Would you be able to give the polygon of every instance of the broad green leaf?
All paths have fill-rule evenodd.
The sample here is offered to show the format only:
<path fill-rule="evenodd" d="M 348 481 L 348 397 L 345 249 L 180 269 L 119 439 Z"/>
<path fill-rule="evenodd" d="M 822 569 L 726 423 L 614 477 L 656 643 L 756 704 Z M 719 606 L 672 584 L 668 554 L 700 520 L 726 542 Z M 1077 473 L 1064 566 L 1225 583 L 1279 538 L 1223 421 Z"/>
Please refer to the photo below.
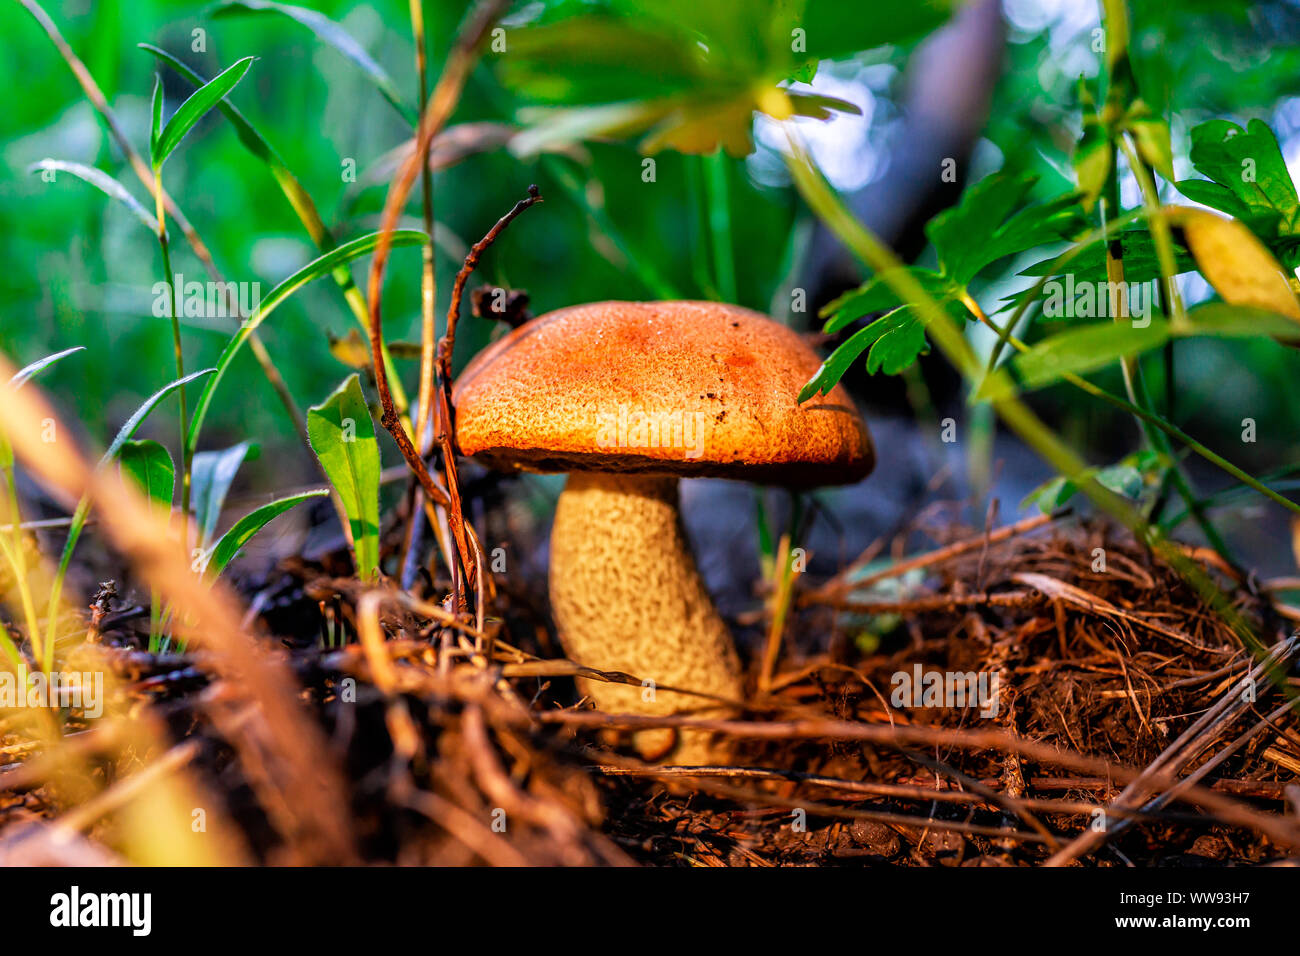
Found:
<path fill-rule="evenodd" d="M 751 128 L 756 110 L 781 121 L 798 114 L 823 118 L 847 105 L 827 98 L 788 91 L 782 84 L 820 58 L 841 56 L 890 43 L 942 22 L 950 5 L 922 2 L 885 7 L 858 5 L 849 13 L 824 0 L 790 3 L 779 0 L 751 0 L 740 15 L 734 3 L 717 0 L 661 0 L 653 4 L 616 2 L 542 6 L 539 15 L 509 33 L 509 55 L 500 57 L 504 80 L 527 103 L 565 108 L 563 113 L 547 115 L 544 130 L 529 131 L 511 145 L 513 150 L 527 154 L 547 145 L 593 137 L 623 137 L 645 134 L 639 146 L 648 153 L 667 148 L 694 154 L 711 154 L 720 147 L 735 157 L 752 151 Z"/>
<path fill-rule="evenodd" d="M 64 358 L 77 352 L 84 351 L 85 347 L 77 346 L 46 356 L 31 363 L 21 369 L 11 377 L 9 385 L 16 390 L 21 387 L 34 376 Z"/>
<path fill-rule="evenodd" d="M 321 489 L 282 498 L 254 510 L 237 521 L 204 555 L 201 563 L 205 571 L 213 577 L 219 575 L 239 553 L 249 540 L 272 520 L 305 500 L 328 495 L 328 491 Z"/>
<path fill-rule="evenodd" d="M 1026 389 L 1038 388 L 1059 380 L 1066 373 L 1083 374 L 1111 364 L 1126 356 L 1136 355 L 1161 345 L 1169 339 L 1171 333 L 1167 321 L 1151 319 L 1146 327 L 1109 321 L 1070 329 L 1045 339 L 1014 358 L 1011 363 L 1019 373 L 1021 384 Z"/>
<path fill-rule="evenodd" d="M 192 457 L 191 502 L 199 533 L 200 547 L 208 547 L 216 529 L 227 494 L 239 468 L 245 460 L 256 457 L 257 446 L 247 440 L 229 448 L 218 451 L 199 452 Z"/>
<path fill-rule="evenodd" d="M 194 92 L 177 110 L 159 133 L 151 151 L 151 162 L 155 171 L 160 168 L 186 135 L 203 116 L 228 94 L 247 72 L 255 58 L 250 56 L 240 60 Z"/>
<path fill-rule="evenodd" d="M 378 570 L 378 502 L 380 478 L 380 454 L 370 413 L 361 390 L 359 376 L 353 373 L 325 402 L 308 410 L 308 438 L 327 476 L 341 499 L 351 527 L 358 574 L 364 581 L 374 580 Z"/>
<path fill-rule="evenodd" d="M 210 407 L 217 387 L 237 354 L 254 330 L 281 304 L 299 289 L 314 280 L 357 258 L 370 252 L 379 244 L 380 232 L 368 234 L 343 244 L 316 259 L 276 286 L 261 302 L 257 308 L 230 340 L 218 360 L 213 377 L 207 381 L 193 410 L 185 442 L 192 453 L 196 452 L 203 422 Z M 424 244 L 429 237 L 417 230 L 396 230 L 391 235 L 392 248 Z"/>
<path fill-rule="evenodd" d="M 213 9 L 214 18 L 247 13 L 275 13 L 288 17 L 311 30 L 319 40 L 330 46 L 361 69 L 371 80 L 381 94 L 412 127 L 418 122 L 418 113 L 403 101 L 396 85 L 384 70 L 342 26 L 319 12 L 304 7 L 264 0 L 229 0 Z"/>
<path fill-rule="evenodd" d="M 99 169 L 74 162 L 49 159 L 44 159 L 28 167 L 29 172 L 46 171 L 69 173 L 97 188 L 106 195 L 121 202 L 152 232 L 157 233 L 157 220 L 146 208 L 115 179 Z"/>
<path fill-rule="evenodd" d="M 1188 312 L 1185 325 L 1178 330 L 1179 336 L 1194 336 L 1201 335 L 1226 338 L 1266 336 L 1283 341 L 1292 342 L 1300 340 L 1300 323 L 1273 312 L 1244 306 L 1236 306 L 1221 302 L 1211 302 L 1200 305 Z"/>
<path fill-rule="evenodd" d="M 1240 220 L 1279 254 L 1290 268 L 1300 264 L 1300 200 L 1275 136 L 1266 123 L 1253 118 L 1244 129 L 1226 120 L 1214 119 L 1193 127 L 1190 157 L 1195 168 L 1212 182 L 1192 180 L 1177 183 L 1178 189 L 1191 199 L 1217 209 Z"/>
<path fill-rule="evenodd" d="M 170 508 L 175 488 L 175 465 L 167 449 L 155 440 L 131 440 L 124 443 L 118 453 L 119 472 L 125 478 L 129 477 L 151 502 Z"/>
<path fill-rule="evenodd" d="M 1062 476 L 1054 476 L 1032 490 L 1021 500 L 1019 507 L 1023 509 L 1035 504 L 1043 514 L 1050 514 L 1066 504 L 1078 492 L 1078 485 L 1073 481 Z"/>

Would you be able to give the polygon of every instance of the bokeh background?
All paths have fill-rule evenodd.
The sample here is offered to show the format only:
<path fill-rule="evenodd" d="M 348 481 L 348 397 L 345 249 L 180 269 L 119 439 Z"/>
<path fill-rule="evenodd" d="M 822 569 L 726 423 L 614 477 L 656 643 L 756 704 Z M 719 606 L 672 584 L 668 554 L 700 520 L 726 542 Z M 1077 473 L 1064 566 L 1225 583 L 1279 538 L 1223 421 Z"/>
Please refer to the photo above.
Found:
<path fill-rule="evenodd" d="M 779 156 L 781 133 L 759 118 L 754 153 L 742 158 L 658 153 L 654 182 L 645 182 L 636 142 L 588 142 L 524 160 L 501 148 L 471 156 L 436 174 L 439 317 L 464 251 L 534 182 L 547 202 L 519 220 L 485 258 L 477 279 L 528 291 L 534 312 L 605 298 L 707 298 L 732 300 L 812 330 L 816 307 L 858 280 L 854 267 L 795 198 Z M 862 114 L 798 122 L 817 159 L 862 217 L 910 259 L 927 258 L 922 226 L 968 183 L 997 169 L 1034 171 L 1043 198 L 1072 189 L 1069 155 L 1081 127 L 1077 83 L 1097 75 L 1098 6 L 1091 0 L 987 0 L 973 4 L 944 27 L 821 65 L 811 89 L 854 102 Z M 69 175 L 47 183 L 26 168 L 46 156 L 99 166 L 146 199 L 67 67 L 36 22 L 15 2 L 3 10 L 3 44 L 10 83 L 0 125 L 0 348 L 21 363 L 78 344 L 89 352 L 51 368 L 42 382 L 92 446 L 101 444 L 142 399 L 173 377 L 169 324 L 152 316 L 152 291 L 162 271 L 156 242 L 125 210 Z M 163 46 L 208 77 L 246 54 L 259 57 L 232 99 L 299 177 L 340 239 L 375 229 L 388 182 L 380 160 L 409 137 L 409 127 L 358 68 L 298 23 L 269 13 L 215 19 L 205 5 L 154 0 L 72 0 L 44 5 L 143 150 L 156 61 L 135 44 Z M 1188 176 L 1188 130 L 1204 118 L 1263 119 L 1274 128 L 1293 173 L 1300 173 L 1300 3 L 1144 0 L 1131 4 L 1134 63 L 1145 99 L 1172 120 L 1177 172 Z M 970 500 L 977 515 L 990 487 L 1009 518 L 1025 493 L 1049 475 L 1041 464 L 970 413 L 956 378 L 932 355 L 912 383 L 856 371 L 846 380 L 875 425 L 885 468 L 842 501 L 834 553 L 898 527 L 937 495 Z M 166 184 L 209 245 L 227 279 L 271 286 L 316 256 L 312 245 L 274 180 L 215 112 L 193 132 L 168 164 Z M 1177 344 L 1179 426 L 1258 475 L 1300 460 L 1300 354 L 1267 341 L 1195 340 Z M 209 448 L 254 438 L 263 450 L 239 480 L 247 494 L 313 481 L 316 473 L 247 351 L 224 384 L 207 422 Z M 337 288 L 326 280 L 305 288 L 261 330 L 300 406 L 320 401 L 348 371 L 329 346 L 355 326 Z M 310 5 L 342 25 L 413 103 L 416 85 L 407 3 L 318 0 Z M 1068 440 L 1099 464 L 1113 462 L 1139 445 L 1134 424 L 1066 389 L 1034 394 L 1031 402 Z M 453 122 L 517 124 L 539 91 L 509 78 L 509 52 L 487 55 L 474 71 Z M 686 494 L 693 531 L 723 548 L 704 568 L 714 581 L 753 573 L 727 544 L 748 504 L 727 510 L 735 494 L 705 481 Z M 1256 565 L 1278 573 L 1293 567 L 1282 514 L 1248 498 L 1217 516 Z M 390 340 L 419 338 L 419 253 L 407 248 L 394 254 L 384 310 Z M 211 365 L 235 326 L 231 320 L 189 320 L 184 333 L 189 368 Z M 466 7 L 459 2 L 425 3 L 434 76 Z M 1026 285 L 1021 260 L 982 280 L 981 300 L 991 303 Z M 461 365 L 495 332 L 485 321 L 467 320 L 457 343 Z M 958 418 L 964 439 L 951 447 L 937 443 L 933 424 L 941 414 Z M 206 280 L 191 252 L 175 243 L 176 271 Z M 163 70 L 169 112 L 189 93 L 188 86 Z M 939 182 L 933 162 L 949 155 L 958 163 L 956 183 Z M 145 434 L 171 442 L 173 417 L 160 413 Z M 1191 465 L 1203 492 L 1224 486 L 1223 477 Z M 525 25 L 544 5 L 520 3 L 507 23 Z M 1183 277 L 1189 302 L 1210 295 L 1203 282 Z M 1240 440 L 1245 416 L 1258 421 L 1257 442 Z M 808 311 L 792 311 L 792 289 L 807 291 Z M 1164 387 L 1155 357 L 1146 370 L 1157 395 Z M 403 225 L 420 227 L 417 189 Z M 745 17 L 745 4 L 721 4 L 722 15 Z M 1133 181 L 1124 181 L 1125 204 L 1139 201 Z M 403 376 L 413 392 L 417 368 L 406 361 Z M 992 466 L 970 472 L 978 448 Z M 1118 393 L 1119 377 L 1101 374 L 1097 380 Z M 1032 339 L 1054 330 L 1044 322 L 1027 334 Z M 363 282 L 367 259 L 352 267 Z"/>

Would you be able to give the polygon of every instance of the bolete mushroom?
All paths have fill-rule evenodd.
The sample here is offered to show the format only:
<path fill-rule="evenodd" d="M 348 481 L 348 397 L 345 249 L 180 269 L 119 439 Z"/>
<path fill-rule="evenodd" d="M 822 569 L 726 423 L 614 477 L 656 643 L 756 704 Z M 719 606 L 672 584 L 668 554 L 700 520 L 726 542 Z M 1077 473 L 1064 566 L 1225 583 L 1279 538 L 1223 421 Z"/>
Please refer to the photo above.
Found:
<path fill-rule="evenodd" d="M 726 712 L 718 703 L 660 688 L 672 686 L 735 701 L 742 695 L 742 673 L 733 642 L 698 573 L 678 511 L 678 478 L 712 476 L 794 487 L 852 483 L 868 474 L 875 457 L 867 428 L 842 387 L 800 406 L 795 396 L 820 365 L 815 352 L 792 330 L 748 309 L 708 302 L 611 302 L 572 306 L 535 318 L 501 338 L 473 360 L 455 384 L 456 437 L 461 452 L 499 469 L 570 473 L 556 509 L 551 541 L 550 594 L 560 638 L 571 660 L 599 670 L 625 672 L 647 682 L 639 686 L 579 678 L 579 686 L 603 711 L 623 713 Z M 633 735 L 637 748 L 646 759 L 707 760 L 707 736 L 659 729 Z"/>

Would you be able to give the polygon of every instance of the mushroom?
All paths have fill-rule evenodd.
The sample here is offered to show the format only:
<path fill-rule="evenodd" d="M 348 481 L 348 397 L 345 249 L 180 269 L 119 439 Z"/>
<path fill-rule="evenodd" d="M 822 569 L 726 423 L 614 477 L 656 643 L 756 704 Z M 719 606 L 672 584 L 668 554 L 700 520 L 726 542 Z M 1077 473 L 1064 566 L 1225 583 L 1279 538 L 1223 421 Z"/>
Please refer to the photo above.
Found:
<path fill-rule="evenodd" d="M 852 483 L 871 471 L 875 455 L 866 427 L 842 387 L 801 406 L 796 395 L 820 365 L 816 354 L 795 331 L 750 310 L 711 302 L 613 302 L 578 305 L 537 317 L 501 338 L 473 360 L 455 384 L 456 436 L 460 451 L 498 469 L 570 473 L 557 505 L 551 539 L 550 596 L 559 635 L 568 656 L 581 666 L 632 674 L 643 686 L 579 678 L 579 688 L 606 712 L 660 715 L 689 710 L 705 715 L 727 713 L 724 703 L 666 689 L 680 688 L 735 702 L 742 697 L 742 674 L 735 647 L 698 574 L 678 509 L 678 478 L 712 476 L 794 487 Z M 708 761 L 708 735 L 657 729 L 634 734 L 634 744 L 646 760 Z"/>

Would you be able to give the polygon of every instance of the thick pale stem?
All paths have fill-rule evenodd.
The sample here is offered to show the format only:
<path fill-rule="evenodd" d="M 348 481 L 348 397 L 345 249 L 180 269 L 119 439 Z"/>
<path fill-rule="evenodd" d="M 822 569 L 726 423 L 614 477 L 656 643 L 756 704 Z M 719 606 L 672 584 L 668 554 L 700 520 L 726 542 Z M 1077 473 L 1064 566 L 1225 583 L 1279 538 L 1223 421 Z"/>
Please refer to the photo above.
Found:
<path fill-rule="evenodd" d="M 741 672 L 731 635 L 715 609 L 700 578 L 678 512 L 678 479 L 597 473 L 573 473 L 559 500 L 551 539 L 550 588 L 553 611 L 566 652 L 575 662 L 603 671 L 623 671 L 647 682 L 642 686 L 579 679 L 579 688 L 602 710 L 614 713 L 666 714 L 685 711 L 715 715 L 725 708 L 707 699 L 660 689 L 667 685 L 737 701 L 741 694 Z M 697 733 L 676 734 L 670 729 L 637 733 L 636 747 L 648 760 L 669 757 L 680 763 L 709 762 L 711 751 L 707 738 Z"/>

